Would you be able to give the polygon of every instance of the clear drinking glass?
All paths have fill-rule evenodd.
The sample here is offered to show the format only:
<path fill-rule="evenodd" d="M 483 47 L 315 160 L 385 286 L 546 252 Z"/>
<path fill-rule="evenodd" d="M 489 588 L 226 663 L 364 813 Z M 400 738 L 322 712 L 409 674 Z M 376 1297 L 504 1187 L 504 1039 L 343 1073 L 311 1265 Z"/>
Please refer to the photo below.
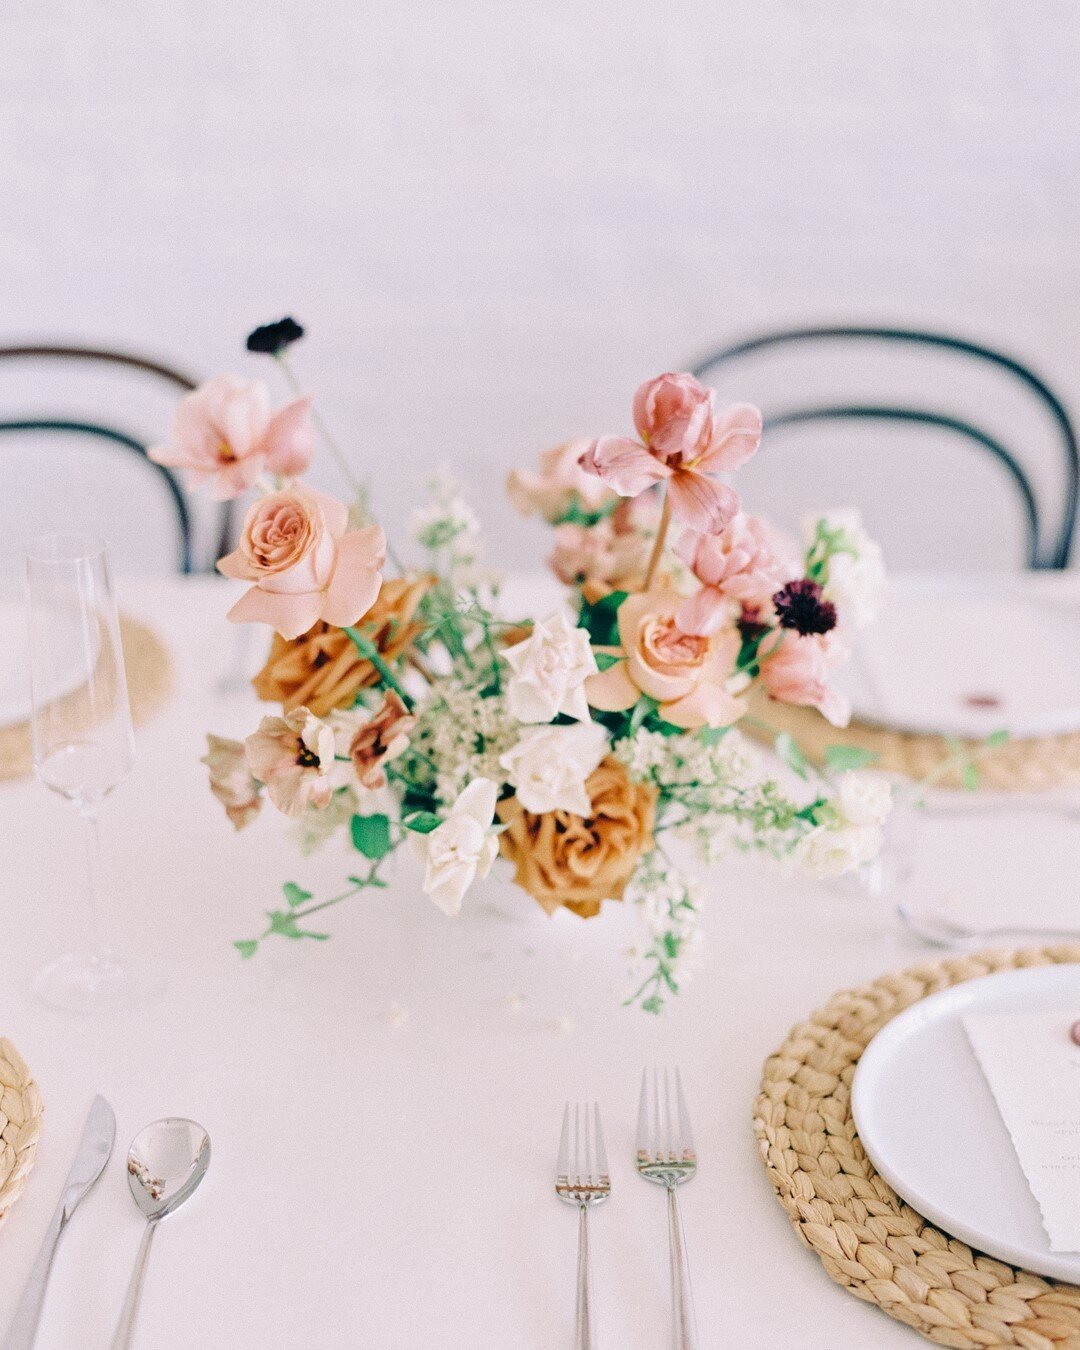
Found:
<path fill-rule="evenodd" d="M 133 765 L 134 743 L 118 620 L 104 543 L 91 535 L 53 534 L 35 540 L 26 551 L 26 569 L 34 763 L 39 781 L 73 804 L 84 822 L 86 865 L 82 904 L 84 936 L 82 949 L 61 956 L 37 974 L 35 990 L 48 1004 L 79 1012 L 136 1007 L 157 992 L 157 980 L 118 958 L 103 940 L 97 890 L 99 805 L 128 775 Z"/>

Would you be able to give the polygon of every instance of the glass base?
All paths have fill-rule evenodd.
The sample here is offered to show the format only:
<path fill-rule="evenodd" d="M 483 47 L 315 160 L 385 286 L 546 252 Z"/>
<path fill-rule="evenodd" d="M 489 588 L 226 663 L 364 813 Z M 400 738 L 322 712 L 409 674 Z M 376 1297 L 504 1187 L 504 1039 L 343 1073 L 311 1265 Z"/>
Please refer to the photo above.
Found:
<path fill-rule="evenodd" d="M 160 996 L 165 987 L 163 978 L 152 969 L 133 966 L 109 951 L 70 953 L 63 955 L 41 970 L 35 978 L 33 986 L 36 995 L 49 1006 L 77 1013 L 126 1011 L 146 1006 Z"/>

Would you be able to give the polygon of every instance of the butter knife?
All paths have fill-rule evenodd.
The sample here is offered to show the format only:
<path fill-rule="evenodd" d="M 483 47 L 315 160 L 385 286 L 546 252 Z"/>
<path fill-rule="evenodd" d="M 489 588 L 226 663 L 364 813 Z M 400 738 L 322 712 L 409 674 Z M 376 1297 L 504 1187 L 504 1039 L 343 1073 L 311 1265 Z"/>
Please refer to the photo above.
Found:
<path fill-rule="evenodd" d="M 76 1208 L 101 1174 L 111 1154 L 114 1145 L 116 1124 L 113 1109 L 101 1095 L 95 1097 L 84 1127 L 78 1151 L 47 1232 L 0 1350 L 32 1350 L 52 1264 L 59 1239 Z"/>

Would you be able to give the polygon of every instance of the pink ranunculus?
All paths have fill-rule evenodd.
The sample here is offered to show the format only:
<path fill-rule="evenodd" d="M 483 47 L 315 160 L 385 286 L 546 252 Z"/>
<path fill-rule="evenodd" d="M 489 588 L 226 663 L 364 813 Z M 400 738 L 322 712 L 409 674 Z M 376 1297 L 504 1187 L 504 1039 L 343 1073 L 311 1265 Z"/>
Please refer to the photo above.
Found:
<path fill-rule="evenodd" d="M 585 471 L 578 462 L 591 443 L 588 438 L 579 438 L 542 453 L 539 458 L 539 471 L 535 473 L 514 469 L 507 479 L 507 493 L 515 509 L 525 517 L 537 512 L 551 524 L 558 524 L 576 507 L 586 512 L 599 511 L 614 500 L 614 494 L 594 475 Z"/>
<path fill-rule="evenodd" d="M 356 623 L 373 606 L 382 582 L 380 569 L 385 561 L 386 543 L 384 532 L 377 524 L 350 531 L 347 508 L 333 497 L 306 486 L 300 485 L 261 497 L 248 511 L 238 549 L 220 560 L 217 567 L 227 577 L 255 582 L 227 614 L 232 622 L 262 622 L 270 624 L 286 639 L 296 638 L 320 620 L 341 628 Z"/>
<path fill-rule="evenodd" d="M 649 546 L 647 537 L 636 531 L 619 531 L 609 517 L 592 527 L 573 524 L 558 525 L 555 531 L 555 547 L 548 561 L 556 576 L 566 585 L 585 585 L 590 583 L 613 589 L 624 589 L 640 584 L 648 560 Z"/>
<path fill-rule="evenodd" d="M 800 575 L 801 565 L 794 542 L 787 539 L 760 517 L 740 512 L 719 534 L 701 534 L 685 530 L 675 550 L 702 586 L 683 603 L 676 618 L 679 625 L 687 633 L 707 635 L 721 627 L 734 607 L 746 606 L 755 609 L 765 606 L 785 583 Z"/>
<path fill-rule="evenodd" d="M 739 652 L 741 639 L 735 628 L 707 637 L 685 634 L 674 621 L 683 597 L 672 591 L 656 590 L 629 596 L 617 611 L 620 647 L 609 653 L 619 658 L 609 668 L 585 681 L 586 695 L 591 706 L 602 711 L 624 711 L 632 707 L 643 693 L 659 702 L 659 715 L 674 725 L 687 729 L 727 726 L 735 722 L 745 711 L 745 701 L 733 696 L 726 687 Z"/>
<path fill-rule="evenodd" d="M 738 512 L 740 502 L 735 491 L 714 476 L 738 468 L 754 454 L 760 441 L 762 422 L 760 411 L 748 404 L 736 404 L 718 415 L 715 410 L 715 391 L 703 387 L 691 374 L 669 372 L 641 385 L 634 398 L 634 418 L 642 442 L 618 437 L 602 437 L 592 442 L 581 458 L 581 465 L 622 496 L 635 496 L 657 482 L 666 481 L 674 517 L 700 533 L 718 534 Z"/>
<path fill-rule="evenodd" d="M 850 700 L 828 686 L 829 677 L 848 654 L 847 642 L 836 628 L 827 634 L 801 634 L 792 629 L 780 629 L 765 638 L 759 651 L 762 683 L 770 696 L 780 702 L 817 708 L 833 726 L 845 727 L 850 719 Z"/>
<path fill-rule="evenodd" d="M 300 398 L 272 415 L 268 388 L 263 381 L 248 381 L 223 374 L 207 381 L 182 399 L 175 412 L 170 444 L 152 447 L 147 454 L 157 464 L 185 469 L 197 487 L 209 482 L 213 496 L 220 500 L 235 498 L 247 490 L 264 470 L 290 478 L 304 472 L 311 460 L 314 447 L 309 398 Z"/>
<path fill-rule="evenodd" d="M 247 765 L 254 778 L 265 785 L 271 800 L 284 814 L 294 817 L 301 815 L 310 806 L 321 810 L 328 805 L 333 795 L 332 772 L 335 760 L 335 743 L 332 729 L 303 706 L 281 717 L 269 716 L 262 719 L 258 730 L 246 739 L 245 746 Z"/>

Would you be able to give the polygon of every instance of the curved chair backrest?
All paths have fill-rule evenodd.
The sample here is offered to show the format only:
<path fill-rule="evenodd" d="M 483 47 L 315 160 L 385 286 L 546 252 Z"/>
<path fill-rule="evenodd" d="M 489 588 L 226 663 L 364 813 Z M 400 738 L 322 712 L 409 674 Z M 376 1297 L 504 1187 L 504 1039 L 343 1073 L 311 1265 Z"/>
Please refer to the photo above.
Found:
<path fill-rule="evenodd" d="M 958 436 L 990 453 L 1009 475 L 1022 504 L 1028 540 L 1028 565 L 1033 568 L 1065 568 L 1069 563 L 1080 495 L 1080 462 L 1076 434 L 1062 402 L 1039 376 L 1014 358 L 977 343 L 938 332 L 871 326 L 818 326 L 770 332 L 726 346 L 697 362 L 692 373 L 704 380 L 738 359 L 762 350 L 836 341 L 898 343 L 956 353 L 1001 371 L 1023 384 L 1048 414 L 1060 445 L 1064 469 L 1064 490 L 1060 510 L 1060 528 L 1047 534 L 1033 482 L 1017 456 L 997 437 L 963 417 L 935 408 L 874 402 L 847 402 L 785 409 L 765 416 L 766 428 L 814 423 L 848 421 L 879 421 L 936 427 Z"/>
<path fill-rule="evenodd" d="M 139 456 L 160 481 L 171 503 L 178 531 L 178 566 L 186 574 L 193 569 L 192 521 L 187 499 L 177 475 L 171 470 L 148 459 L 146 440 L 114 425 L 80 417 L 42 415 L 0 417 L 0 433 L 71 433 L 120 447 Z M 77 345 L 32 344 L 0 346 L 0 362 L 21 360 L 89 363 L 130 370 L 154 377 L 187 394 L 196 387 L 196 381 L 187 374 L 149 358 L 109 349 Z M 222 505 L 216 529 L 216 551 L 220 554 L 228 549 L 231 525 L 231 512 L 227 503 Z"/>

